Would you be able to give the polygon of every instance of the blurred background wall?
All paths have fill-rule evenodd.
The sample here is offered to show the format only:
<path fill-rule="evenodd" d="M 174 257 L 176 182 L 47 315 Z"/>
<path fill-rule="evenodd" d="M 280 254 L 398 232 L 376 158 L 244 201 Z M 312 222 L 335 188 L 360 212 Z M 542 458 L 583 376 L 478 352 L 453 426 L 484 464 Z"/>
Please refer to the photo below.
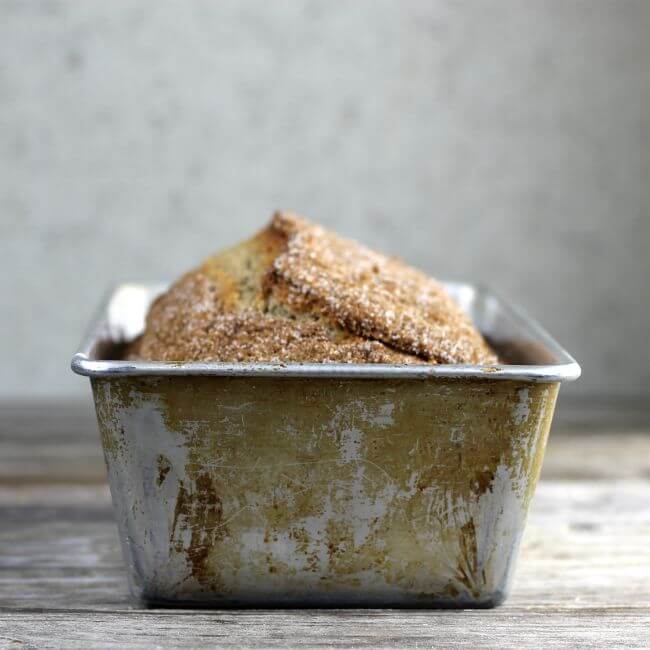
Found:
<path fill-rule="evenodd" d="M 237 0 L 166 2 L 142 0 L 126 3 L 2 0 L 0 14 L 0 399 L 85 396 L 88 382 L 69 373 L 68 362 L 101 295 L 112 282 L 173 278 L 211 252 L 252 234 L 279 207 L 293 209 L 370 245 L 400 256 L 439 277 L 482 281 L 525 306 L 580 360 L 584 376 L 566 392 L 578 400 L 628 396 L 650 399 L 650 162 L 650 3 L 643 0 L 493 1 L 486 2 L 358 0 L 354 2 Z"/>

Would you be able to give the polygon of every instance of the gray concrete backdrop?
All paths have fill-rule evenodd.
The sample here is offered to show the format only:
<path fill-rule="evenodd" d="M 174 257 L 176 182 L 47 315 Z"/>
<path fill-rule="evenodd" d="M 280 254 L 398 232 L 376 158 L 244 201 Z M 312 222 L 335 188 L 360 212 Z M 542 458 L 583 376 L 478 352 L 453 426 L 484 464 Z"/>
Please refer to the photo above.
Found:
<path fill-rule="evenodd" d="M 650 135 L 650 2 L 629 0 L 547 1 L 299 1 L 69 2 L 0 0 L 0 397 L 73 396 L 87 391 L 86 382 L 68 372 L 68 361 L 101 294 L 113 282 L 174 277 L 212 251 L 246 237 L 263 224 L 276 207 L 292 208 L 370 245 L 402 257 L 438 276 L 486 282 L 527 307 L 583 364 L 584 378 L 571 389 L 575 396 L 650 394 L 649 334 L 650 330 Z"/>

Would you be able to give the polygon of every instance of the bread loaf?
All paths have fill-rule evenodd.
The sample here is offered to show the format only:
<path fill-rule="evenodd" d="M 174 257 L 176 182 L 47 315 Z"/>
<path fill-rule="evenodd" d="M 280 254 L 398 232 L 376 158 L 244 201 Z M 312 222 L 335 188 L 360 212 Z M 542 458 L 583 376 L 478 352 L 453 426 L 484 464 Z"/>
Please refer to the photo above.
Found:
<path fill-rule="evenodd" d="M 207 259 L 202 266 L 184 275 L 153 303 L 147 318 L 145 332 L 130 352 L 130 358 L 165 361 L 278 362 L 489 364 L 498 361 L 484 339 L 440 284 L 418 270 L 338 236 L 302 218 L 289 213 L 276 213 L 269 225 L 252 239 Z"/>

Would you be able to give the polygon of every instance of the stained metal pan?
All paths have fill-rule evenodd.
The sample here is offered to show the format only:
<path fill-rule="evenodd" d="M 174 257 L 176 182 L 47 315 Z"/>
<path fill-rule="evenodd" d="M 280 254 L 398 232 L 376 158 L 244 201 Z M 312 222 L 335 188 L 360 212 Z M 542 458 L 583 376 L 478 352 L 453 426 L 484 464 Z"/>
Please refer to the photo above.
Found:
<path fill-rule="evenodd" d="M 418 365 L 154 363 L 119 360 L 119 346 L 140 333 L 149 304 L 165 286 L 122 285 L 109 295 L 71 367 L 91 380 L 116 515 L 133 595 L 149 603 L 181 605 L 487 607 L 501 603 L 507 593 L 528 508 L 537 482 L 560 381 L 576 379 L 581 371 L 576 361 L 536 324 L 490 292 L 467 285 L 449 283 L 447 288 L 508 363 L 490 366 Z"/>

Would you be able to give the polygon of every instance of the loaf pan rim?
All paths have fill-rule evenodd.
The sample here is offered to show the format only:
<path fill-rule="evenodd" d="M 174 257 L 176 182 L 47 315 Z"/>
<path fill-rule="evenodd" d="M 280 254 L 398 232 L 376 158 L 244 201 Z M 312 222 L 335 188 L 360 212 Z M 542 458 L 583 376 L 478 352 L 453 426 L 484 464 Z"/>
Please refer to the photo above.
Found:
<path fill-rule="evenodd" d="M 581 373 L 579 364 L 546 330 L 520 308 L 516 307 L 493 291 L 481 285 L 457 282 L 445 282 L 445 287 L 473 292 L 482 298 L 495 301 L 498 307 L 530 340 L 543 344 L 548 352 L 556 359 L 555 363 L 527 365 L 509 364 L 474 365 L 449 364 L 443 365 L 318 363 L 312 364 L 288 363 L 154 362 L 150 361 L 108 360 L 93 358 L 92 351 L 99 341 L 107 339 L 108 323 L 107 316 L 109 304 L 118 291 L 130 287 L 154 293 L 164 290 L 166 283 L 125 283 L 116 285 L 107 293 L 78 350 L 72 357 L 71 368 L 77 374 L 90 377 L 154 376 L 219 376 L 242 377 L 286 377 L 396 379 L 454 379 L 509 380 L 551 383 L 577 380 Z"/>

